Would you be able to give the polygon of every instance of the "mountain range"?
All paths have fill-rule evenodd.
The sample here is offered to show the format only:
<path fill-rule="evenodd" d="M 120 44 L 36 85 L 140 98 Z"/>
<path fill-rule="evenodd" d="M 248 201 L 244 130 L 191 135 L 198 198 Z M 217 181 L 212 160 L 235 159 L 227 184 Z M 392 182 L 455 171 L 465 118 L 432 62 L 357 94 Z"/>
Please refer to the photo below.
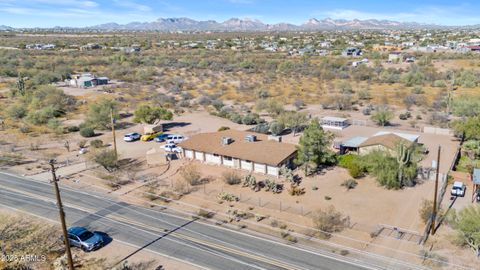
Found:
<path fill-rule="evenodd" d="M 218 22 L 213 20 L 199 21 L 188 18 L 161 18 L 152 22 L 133 22 L 126 24 L 109 23 L 87 27 L 87 29 L 98 30 L 126 30 L 149 31 L 284 31 L 307 30 L 324 30 L 343 29 L 347 30 L 352 29 L 401 29 L 424 28 L 433 28 L 439 26 L 414 23 L 406 23 L 384 20 L 377 20 L 373 19 L 369 20 L 336 20 L 328 18 L 320 20 L 313 18 L 306 21 L 300 25 L 296 25 L 288 23 L 266 24 L 259 20 L 232 18 L 223 22 Z"/>
<path fill-rule="evenodd" d="M 313 30 L 353 30 L 382 29 L 406 29 L 441 28 L 445 26 L 424 24 L 413 22 L 401 22 L 371 19 L 367 20 L 360 20 L 356 19 L 352 20 L 336 19 L 327 18 L 321 20 L 312 18 L 299 25 L 287 23 L 267 24 L 259 20 L 232 18 L 223 22 L 218 22 L 214 20 L 199 21 L 184 17 L 182 18 L 160 18 L 155 21 L 149 22 L 132 22 L 125 24 L 119 24 L 114 22 L 80 28 L 66 27 L 58 26 L 54 29 L 85 30 L 114 31 L 253 31 L 290 31 Z M 0 30 L 14 30 L 14 28 L 1 25 Z"/>

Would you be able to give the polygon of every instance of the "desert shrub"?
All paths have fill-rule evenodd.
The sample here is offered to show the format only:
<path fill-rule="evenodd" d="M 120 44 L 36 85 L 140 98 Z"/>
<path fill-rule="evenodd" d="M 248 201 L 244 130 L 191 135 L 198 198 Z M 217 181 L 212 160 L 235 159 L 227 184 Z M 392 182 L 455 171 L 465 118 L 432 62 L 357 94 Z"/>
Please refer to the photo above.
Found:
<path fill-rule="evenodd" d="M 332 205 L 325 210 L 318 210 L 314 212 L 312 219 L 315 228 L 321 232 L 321 236 L 328 238 L 334 232 L 338 232 L 342 231 L 345 227 L 349 226 L 350 220 L 348 216 L 345 216 L 339 212 L 338 213 Z"/>
<path fill-rule="evenodd" d="M 281 134 L 285 128 L 285 127 L 283 123 L 277 122 L 275 121 L 270 124 L 270 130 L 273 135 L 277 136 Z"/>
<path fill-rule="evenodd" d="M 201 184 L 202 177 L 200 172 L 195 164 L 192 163 L 185 166 L 184 166 L 180 173 L 183 179 L 189 184 L 193 186 L 196 185 Z"/>
<path fill-rule="evenodd" d="M 433 202 L 430 200 L 425 200 L 425 198 L 422 202 L 421 207 L 419 210 L 419 213 L 420 217 L 424 224 L 428 223 L 427 222 L 431 217 L 433 213 Z"/>
<path fill-rule="evenodd" d="M 100 151 L 93 154 L 92 159 L 95 162 L 101 166 L 106 170 L 109 172 L 113 172 L 117 170 L 119 168 L 119 164 L 117 160 L 117 155 L 114 150 L 106 149 L 101 151 Z"/>
<path fill-rule="evenodd" d="M 20 119 L 26 116 L 27 112 L 27 109 L 24 107 L 26 106 L 20 105 L 15 104 L 10 106 L 7 109 L 7 114 L 10 118 L 15 119 Z"/>
<path fill-rule="evenodd" d="M 256 125 L 253 129 L 254 132 L 264 134 L 268 134 L 270 128 L 268 124 L 264 123 Z"/>
<path fill-rule="evenodd" d="M 210 217 L 211 219 L 214 215 L 214 213 L 203 209 L 199 209 L 197 213 L 197 216 L 209 219 Z"/>
<path fill-rule="evenodd" d="M 90 141 L 90 146 L 92 146 L 94 148 L 101 148 L 103 145 L 103 141 L 99 139 L 95 139 L 95 140 Z"/>
<path fill-rule="evenodd" d="M 85 147 L 87 143 L 87 141 L 85 140 L 80 140 L 77 144 L 78 147 L 81 148 L 85 148 Z"/>
<path fill-rule="evenodd" d="M 242 121 L 243 124 L 247 125 L 251 125 L 256 124 L 260 122 L 259 119 L 258 115 L 251 113 L 247 113 L 247 114 L 243 116 Z"/>
<path fill-rule="evenodd" d="M 352 179 L 349 179 L 342 182 L 341 186 L 347 187 L 345 188 L 348 190 L 353 189 L 357 186 L 358 182 L 356 180 Z"/>
<path fill-rule="evenodd" d="M 286 191 L 288 191 L 288 195 L 289 194 L 292 196 L 299 196 L 304 194 L 305 192 L 305 188 L 302 188 L 294 185 L 290 185 L 290 188 Z"/>
<path fill-rule="evenodd" d="M 230 127 L 223 126 L 219 128 L 218 131 L 220 132 L 221 131 L 230 130 Z"/>
<path fill-rule="evenodd" d="M 349 154 L 345 155 L 342 155 L 337 158 L 338 164 L 338 166 L 345 168 L 348 170 L 351 177 L 356 178 L 362 177 L 365 171 L 364 167 L 361 163 L 361 157 L 357 155 Z"/>
<path fill-rule="evenodd" d="M 71 133 L 73 132 L 77 132 L 81 129 L 77 126 L 70 126 L 66 127 L 66 130 Z"/>
<path fill-rule="evenodd" d="M 82 137 L 86 137 L 86 138 L 95 136 L 96 135 L 94 129 L 89 127 L 85 127 L 81 129 L 80 130 L 80 134 Z"/>
<path fill-rule="evenodd" d="M 348 167 L 348 171 L 351 177 L 355 178 L 359 178 L 363 176 L 364 174 L 364 168 L 357 162 L 355 162 L 349 165 L 351 166 Z"/>
<path fill-rule="evenodd" d="M 235 112 L 231 113 L 230 113 L 228 118 L 233 122 L 238 124 L 242 124 L 243 119 L 241 115 Z"/>
<path fill-rule="evenodd" d="M 240 184 L 242 179 L 240 175 L 237 172 L 233 171 L 227 171 L 222 174 L 222 178 L 225 183 L 229 185 L 235 185 Z"/>
<path fill-rule="evenodd" d="M 34 111 L 29 112 L 27 116 L 26 117 L 27 121 L 31 123 L 31 124 L 38 125 L 46 124 L 51 119 L 60 116 L 61 114 L 52 107 L 50 106 L 44 108 L 40 110 Z"/>

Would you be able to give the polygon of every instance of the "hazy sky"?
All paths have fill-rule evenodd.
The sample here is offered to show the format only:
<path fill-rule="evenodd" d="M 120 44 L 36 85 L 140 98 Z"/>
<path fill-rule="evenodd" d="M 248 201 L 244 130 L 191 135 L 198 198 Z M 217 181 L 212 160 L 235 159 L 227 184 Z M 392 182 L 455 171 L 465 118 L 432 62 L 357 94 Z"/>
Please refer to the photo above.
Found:
<path fill-rule="evenodd" d="M 0 0 L 0 24 L 16 27 L 86 26 L 110 22 L 127 23 L 133 21 L 152 21 L 158 18 L 175 17 L 187 17 L 199 20 L 212 20 L 223 21 L 232 17 L 258 19 L 267 23 L 286 22 L 300 24 L 306 20 L 313 17 L 320 19 L 329 17 L 336 19 L 383 19 L 401 21 L 411 21 L 449 25 L 480 24 L 480 6 L 477 1 L 434 0 L 408 0 L 394 1 L 384 0 L 380 1 L 366 0 L 361 1 L 347 0 L 231 0 L 77 0 Z"/>

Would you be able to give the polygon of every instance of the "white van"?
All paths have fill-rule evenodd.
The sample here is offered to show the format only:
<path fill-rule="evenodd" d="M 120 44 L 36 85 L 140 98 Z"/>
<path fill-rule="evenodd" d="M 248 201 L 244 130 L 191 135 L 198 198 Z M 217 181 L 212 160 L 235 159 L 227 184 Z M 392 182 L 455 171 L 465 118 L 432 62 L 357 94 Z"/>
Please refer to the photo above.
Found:
<path fill-rule="evenodd" d="M 187 139 L 185 136 L 176 134 L 171 134 L 173 135 L 169 135 L 166 140 L 167 144 L 173 144 L 171 143 L 175 144 L 179 143 Z"/>

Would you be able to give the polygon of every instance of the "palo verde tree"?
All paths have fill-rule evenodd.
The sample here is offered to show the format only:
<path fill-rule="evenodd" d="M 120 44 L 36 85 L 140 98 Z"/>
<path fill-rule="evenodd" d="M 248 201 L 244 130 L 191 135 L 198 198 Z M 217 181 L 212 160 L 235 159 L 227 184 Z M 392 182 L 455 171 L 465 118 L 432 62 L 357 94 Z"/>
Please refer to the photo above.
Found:
<path fill-rule="evenodd" d="M 329 150 L 329 146 L 332 140 L 332 135 L 324 131 L 322 127 L 321 127 L 317 118 L 316 118 L 311 121 L 309 125 L 305 130 L 299 141 L 298 151 L 296 161 L 295 159 L 296 164 L 303 166 L 305 171 L 305 175 L 307 175 L 312 171 L 318 168 L 319 165 L 324 164 L 329 164 L 335 161 L 334 153 Z"/>
<path fill-rule="evenodd" d="M 473 206 L 468 206 L 463 209 L 457 213 L 452 212 L 450 216 L 450 222 L 449 222 L 456 231 L 456 242 L 461 245 L 470 247 L 474 251 L 476 255 L 480 255 L 480 206 L 477 205 Z"/>
<path fill-rule="evenodd" d="M 143 104 L 136 108 L 135 112 L 134 113 L 134 122 L 140 123 L 141 122 L 148 124 L 154 124 L 161 120 L 171 120 L 173 116 L 172 112 L 162 107 L 147 105 L 149 104 Z"/>
<path fill-rule="evenodd" d="M 394 113 L 387 107 L 389 106 L 379 106 L 379 108 L 378 106 L 373 114 L 372 112 L 371 119 L 380 126 L 385 126 L 389 124 L 390 120 L 392 120 L 394 116 Z"/>
<path fill-rule="evenodd" d="M 292 111 L 287 111 L 283 113 L 277 118 L 278 122 L 284 125 L 284 127 L 288 128 L 292 130 L 294 136 L 295 136 L 299 129 L 305 125 L 306 125 L 308 121 L 306 115 L 303 113 Z"/>
<path fill-rule="evenodd" d="M 99 101 L 90 105 L 87 115 L 86 122 L 87 126 L 98 129 L 106 130 L 111 128 L 111 116 L 113 111 L 114 119 L 118 119 L 118 105 L 115 101 L 107 99 L 103 99 Z"/>

